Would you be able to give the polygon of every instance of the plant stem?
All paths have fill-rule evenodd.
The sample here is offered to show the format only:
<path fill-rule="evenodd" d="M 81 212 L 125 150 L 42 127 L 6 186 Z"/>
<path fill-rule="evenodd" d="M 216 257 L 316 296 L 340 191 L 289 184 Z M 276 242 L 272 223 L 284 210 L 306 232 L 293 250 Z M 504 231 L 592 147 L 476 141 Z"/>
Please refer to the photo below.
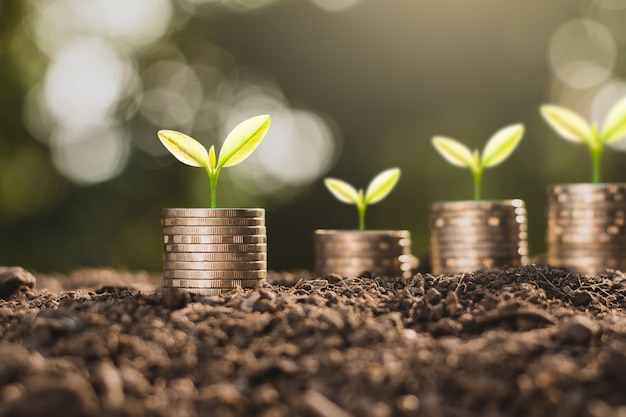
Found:
<path fill-rule="evenodd" d="M 600 164 L 603 150 L 602 146 L 591 148 L 592 168 L 592 183 L 596 184 L 600 183 Z"/>
<path fill-rule="evenodd" d="M 216 200 L 217 184 L 219 172 L 214 172 L 216 173 L 212 176 L 210 172 L 209 174 L 210 188 L 211 198 L 211 208 L 215 208 L 217 207 Z"/>
<path fill-rule="evenodd" d="M 479 200 L 481 199 L 481 186 L 482 174 L 482 170 L 473 170 L 472 173 L 473 173 L 474 185 L 474 200 L 478 201 Z"/>
<path fill-rule="evenodd" d="M 359 218 L 359 230 L 364 232 L 365 228 L 365 218 L 366 206 L 364 205 L 357 205 L 358 214 Z"/>

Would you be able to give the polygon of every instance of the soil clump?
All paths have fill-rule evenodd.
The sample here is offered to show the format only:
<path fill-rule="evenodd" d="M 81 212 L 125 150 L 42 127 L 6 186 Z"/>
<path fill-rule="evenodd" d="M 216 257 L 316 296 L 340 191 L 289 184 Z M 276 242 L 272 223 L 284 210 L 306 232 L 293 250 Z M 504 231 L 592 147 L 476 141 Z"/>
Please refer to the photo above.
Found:
<path fill-rule="evenodd" d="M 38 276 L 35 287 L 26 274 L 14 269 L 4 285 L 0 271 L 0 417 L 37 416 L 123 416 L 134 417 L 257 416 L 380 417 L 403 416 L 568 416 L 613 417 L 626 416 L 626 280 L 621 272 L 589 277 L 560 269 L 533 265 L 525 267 L 454 275 L 417 274 L 410 279 L 364 275 L 360 277 L 318 279 L 305 272 L 271 274 L 270 283 L 257 290 L 238 289 L 216 298 L 159 289 L 160 276 L 104 270 L 79 271 L 69 276 Z"/>

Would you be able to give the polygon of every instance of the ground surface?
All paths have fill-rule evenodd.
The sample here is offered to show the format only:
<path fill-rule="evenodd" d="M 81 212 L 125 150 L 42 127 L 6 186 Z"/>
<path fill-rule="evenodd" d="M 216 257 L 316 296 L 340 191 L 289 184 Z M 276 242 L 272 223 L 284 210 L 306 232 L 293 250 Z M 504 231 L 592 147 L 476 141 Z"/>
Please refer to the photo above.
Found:
<path fill-rule="evenodd" d="M 39 277 L 33 290 L 26 273 L 11 269 L 0 289 L 0 410 L 0 416 L 22 416 L 288 416 L 588 416 L 601 417 L 626 416 L 626 280 L 620 272 L 592 278 L 545 267 L 531 266 L 516 269 L 452 276 L 417 275 L 411 279 L 374 277 L 313 279 L 305 273 L 274 275 L 271 281 L 283 283 L 256 290 L 239 290 L 217 298 L 174 293 L 160 294 L 158 276 L 97 270 L 80 271 L 68 277 Z"/>

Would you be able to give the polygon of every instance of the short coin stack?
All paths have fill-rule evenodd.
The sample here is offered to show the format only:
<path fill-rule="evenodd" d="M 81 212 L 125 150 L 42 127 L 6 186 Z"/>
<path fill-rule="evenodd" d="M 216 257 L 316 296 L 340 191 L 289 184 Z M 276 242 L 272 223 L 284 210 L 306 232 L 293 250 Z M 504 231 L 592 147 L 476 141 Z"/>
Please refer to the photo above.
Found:
<path fill-rule="evenodd" d="M 524 202 L 518 199 L 498 201 L 467 201 L 436 203 L 432 205 L 430 219 L 431 241 L 431 261 L 434 274 L 447 273 L 470 272 L 481 269 L 505 266 L 516 267 L 526 263 L 528 259 L 527 230 L 527 218 Z"/>
<path fill-rule="evenodd" d="M 208 295 L 217 295 L 238 287 L 255 288 L 263 284 L 267 276 L 267 243 L 265 221 L 265 211 L 261 209 L 184 209 L 171 208 L 162 210 L 162 223 L 164 242 L 164 276 L 163 287 L 183 289 L 191 292 Z"/>
<path fill-rule="evenodd" d="M 548 263 L 555 266 L 572 267 L 583 273 L 594 275 L 604 271 L 608 268 L 626 270 L 626 184 L 571 184 L 548 187 L 548 226 L 546 239 L 548 247 Z"/>
<path fill-rule="evenodd" d="M 326 230 L 322 229 L 314 231 L 315 271 L 316 275 L 323 276 L 333 273 L 343 276 L 355 277 L 366 271 L 376 275 L 409 277 L 417 262 L 416 258 L 411 255 L 411 243 L 410 232 L 406 230 L 368 231 L 344 230 Z"/>

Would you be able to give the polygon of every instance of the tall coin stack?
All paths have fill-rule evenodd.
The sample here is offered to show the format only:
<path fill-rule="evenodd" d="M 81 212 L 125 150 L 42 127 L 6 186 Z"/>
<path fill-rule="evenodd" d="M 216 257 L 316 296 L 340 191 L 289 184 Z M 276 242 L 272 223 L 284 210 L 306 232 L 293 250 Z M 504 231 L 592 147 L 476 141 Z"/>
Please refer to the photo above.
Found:
<path fill-rule="evenodd" d="M 322 229 L 314 231 L 315 271 L 316 275 L 323 276 L 333 273 L 343 276 L 355 277 L 366 271 L 370 272 L 375 275 L 388 276 L 410 277 L 412 268 L 416 266 L 417 260 L 411 253 L 411 243 L 410 232 L 406 230 L 372 231 L 332 230 Z"/>
<path fill-rule="evenodd" d="M 626 184 L 571 184 L 569 185 L 556 185 L 548 188 L 548 226 L 547 231 L 548 263 L 555 266 L 573 267 L 580 272 L 593 275 L 603 272 L 608 268 L 626 270 Z"/>
<path fill-rule="evenodd" d="M 261 286 L 267 277 L 267 244 L 264 209 L 185 209 L 170 208 L 162 210 L 162 222 L 164 249 L 163 288 L 175 288 L 206 295 L 217 295 L 237 287 L 254 288 Z"/>
<path fill-rule="evenodd" d="M 433 273 L 449 273 L 470 272 L 481 269 L 505 266 L 516 267 L 527 263 L 528 257 L 527 232 L 527 218 L 525 206 L 521 199 L 497 201 L 467 201 L 436 203 L 432 205 L 430 218 L 431 242 L 431 258 Z"/>

